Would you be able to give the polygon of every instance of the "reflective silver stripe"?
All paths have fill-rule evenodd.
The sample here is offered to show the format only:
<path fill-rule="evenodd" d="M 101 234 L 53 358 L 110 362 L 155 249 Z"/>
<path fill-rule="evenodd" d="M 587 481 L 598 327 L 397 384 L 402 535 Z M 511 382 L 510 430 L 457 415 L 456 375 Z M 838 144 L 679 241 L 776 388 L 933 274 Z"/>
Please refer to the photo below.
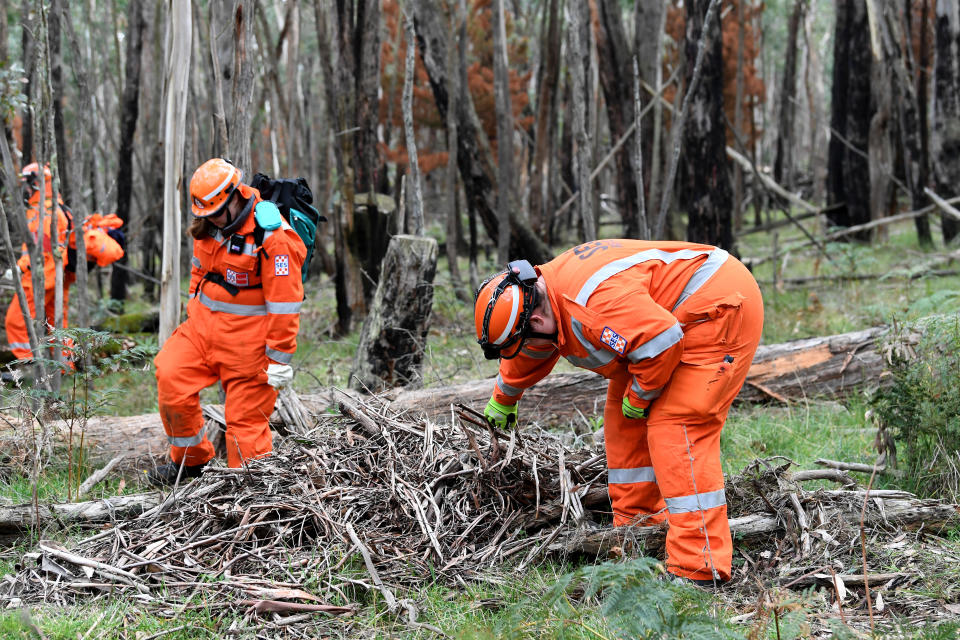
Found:
<path fill-rule="evenodd" d="M 11 350 L 16 349 L 21 349 L 30 350 L 31 348 L 30 343 L 10 342 L 9 345 Z"/>
<path fill-rule="evenodd" d="M 608 471 L 608 484 L 626 484 L 644 482 L 656 483 L 656 480 L 653 467 L 641 467 L 637 468 L 632 468 L 618 469 L 610 468 Z"/>
<path fill-rule="evenodd" d="M 671 514 L 699 511 L 703 511 L 722 506 L 726 504 L 725 491 L 724 489 L 714 491 L 673 498 L 665 498 L 665 502 L 668 509 Z"/>
<path fill-rule="evenodd" d="M 265 305 L 246 305 L 213 300 L 201 291 L 198 296 L 198 300 L 212 311 L 223 312 L 241 316 L 263 316 L 267 315 L 267 310 Z"/>
<path fill-rule="evenodd" d="M 168 436 L 168 441 L 172 446 L 181 447 L 197 446 L 203 442 L 204 435 L 202 431 L 195 436 L 187 437 L 180 437 Z"/>
<path fill-rule="evenodd" d="M 518 285 L 511 285 L 509 288 L 504 290 L 501 296 L 509 289 L 511 292 L 512 304 L 510 317 L 500 336 L 491 342 L 495 345 L 501 345 L 513 330 L 518 316 L 521 293 Z"/>
<path fill-rule="evenodd" d="M 533 359 L 547 359 L 553 356 L 556 351 L 555 348 L 549 351 L 543 350 L 535 350 L 524 347 L 521 351 L 522 354 Z"/>
<path fill-rule="evenodd" d="M 655 357 L 671 347 L 677 343 L 682 339 L 684 334 L 679 322 L 675 322 L 675 324 L 666 330 L 642 344 L 639 347 L 627 354 L 628 359 L 634 364 L 642 360 Z"/>
<path fill-rule="evenodd" d="M 707 259 L 694 273 L 688 282 L 680 296 L 671 309 L 671 311 L 675 310 L 704 284 L 725 262 L 729 256 L 727 251 L 719 248 L 711 252 Z"/>
<path fill-rule="evenodd" d="M 496 383 L 499 388 L 504 394 L 512 396 L 520 395 L 524 390 L 524 389 L 512 386 L 504 382 L 502 377 L 499 373 L 496 379 Z"/>
<path fill-rule="evenodd" d="M 652 400 L 658 398 L 661 394 L 663 387 L 651 390 L 644 390 L 639 384 L 639 383 L 634 375 L 631 388 L 638 397 L 644 400 Z"/>
<path fill-rule="evenodd" d="M 601 367 L 612 361 L 617 355 L 613 352 L 601 348 L 597 348 L 584 337 L 582 324 L 575 318 L 571 317 L 571 326 L 574 334 L 578 341 L 588 353 L 587 357 L 583 358 L 571 355 L 565 357 L 572 364 L 577 367 L 593 369 Z"/>
<path fill-rule="evenodd" d="M 230 172 L 230 174 L 216 187 L 208 194 L 202 197 L 202 200 L 206 201 L 216 195 L 234 178 L 235 172 Z"/>
<path fill-rule="evenodd" d="M 200 260 L 195 256 L 191 256 L 191 265 L 196 268 L 200 269 L 202 268 L 202 264 Z"/>
<path fill-rule="evenodd" d="M 676 251 L 666 251 L 659 249 L 650 249 L 612 262 L 605 265 L 588 278 L 574 300 L 579 304 L 585 305 L 589 298 L 599 285 L 607 279 L 629 268 L 650 260 L 659 260 L 668 264 L 679 259 L 691 259 L 706 254 L 711 253 L 715 250 L 698 250 L 684 249 Z"/>
<path fill-rule="evenodd" d="M 299 313 L 302 306 L 302 302 L 276 302 L 266 301 L 265 304 L 267 312 L 271 314 L 294 314 Z"/>
<path fill-rule="evenodd" d="M 277 363 L 284 364 L 290 364 L 294 354 L 279 351 L 266 346 L 266 355 Z"/>

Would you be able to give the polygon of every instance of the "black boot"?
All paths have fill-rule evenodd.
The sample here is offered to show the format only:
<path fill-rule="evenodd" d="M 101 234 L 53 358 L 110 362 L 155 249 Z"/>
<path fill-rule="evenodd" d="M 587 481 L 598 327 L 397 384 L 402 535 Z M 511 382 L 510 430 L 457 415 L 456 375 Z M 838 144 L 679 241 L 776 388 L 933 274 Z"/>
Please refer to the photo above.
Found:
<path fill-rule="evenodd" d="M 148 481 L 155 486 L 170 486 L 175 485 L 180 467 L 179 463 L 170 462 L 147 471 Z M 199 465 L 184 465 L 182 470 L 181 483 L 190 478 L 196 478 L 203 474 L 204 464 Z"/>

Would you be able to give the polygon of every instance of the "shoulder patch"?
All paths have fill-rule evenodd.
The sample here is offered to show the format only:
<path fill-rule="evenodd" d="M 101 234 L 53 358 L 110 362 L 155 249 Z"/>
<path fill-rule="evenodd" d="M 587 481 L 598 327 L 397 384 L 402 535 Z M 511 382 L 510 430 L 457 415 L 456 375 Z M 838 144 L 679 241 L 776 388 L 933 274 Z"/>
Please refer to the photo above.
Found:
<path fill-rule="evenodd" d="M 265 230 L 273 230 L 278 228 L 282 225 L 283 219 L 281 214 L 276 204 L 270 201 L 260 201 L 255 208 L 255 214 L 256 222 Z"/>
<path fill-rule="evenodd" d="M 626 339 L 621 336 L 608 326 L 605 326 L 601 334 L 601 341 L 602 343 L 623 356 L 627 343 Z"/>

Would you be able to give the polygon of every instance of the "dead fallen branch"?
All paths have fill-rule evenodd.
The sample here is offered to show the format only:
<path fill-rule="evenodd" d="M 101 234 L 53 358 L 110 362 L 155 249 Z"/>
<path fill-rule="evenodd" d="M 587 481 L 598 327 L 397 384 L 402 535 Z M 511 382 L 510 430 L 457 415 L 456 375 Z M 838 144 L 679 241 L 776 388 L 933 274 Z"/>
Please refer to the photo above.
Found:
<path fill-rule="evenodd" d="M 815 461 L 816 464 L 838 470 L 851 471 L 870 474 L 875 473 L 881 475 L 889 475 L 895 477 L 904 477 L 904 472 L 896 469 L 889 469 L 884 465 L 874 465 L 830 460 L 821 458 Z"/>
<path fill-rule="evenodd" d="M 43 505 L 42 503 L 36 511 L 31 504 L 8 506 L 0 506 L 0 535 L 9 535 L 55 524 L 60 526 L 83 525 L 93 525 L 132 518 L 159 504 L 161 496 L 155 493 L 113 497 L 101 500 L 74 503 Z M 39 512 L 39 523 L 36 517 Z"/>

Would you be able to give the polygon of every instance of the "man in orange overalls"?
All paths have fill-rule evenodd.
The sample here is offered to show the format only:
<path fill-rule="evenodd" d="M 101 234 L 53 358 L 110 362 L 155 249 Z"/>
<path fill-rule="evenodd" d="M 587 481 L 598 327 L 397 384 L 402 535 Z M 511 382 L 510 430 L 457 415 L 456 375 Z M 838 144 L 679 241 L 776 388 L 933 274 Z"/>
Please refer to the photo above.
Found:
<path fill-rule="evenodd" d="M 53 326 L 55 310 L 55 274 L 54 247 L 51 237 L 53 214 L 57 216 L 57 246 L 65 249 L 63 284 L 63 328 L 68 327 L 69 287 L 76 279 L 76 244 L 71 213 L 59 197 L 56 208 L 52 202 L 52 176 L 48 167 L 44 166 L 44 233 L 41 241 L 38 231 L 40 223 L 40 169 L 38 163 L 30 163 L 21 170 L 21 181 L 27 206 L 26 215 L 29 232 L 35 242 L 42 242 L 45 299 L 44 308 L 48 328 Z M 120 259 L 124 252 L 113 236 L 123 223 L 115 214 L 92 214 L 83 223 L 87 263 L 106 266 Z M 6 312 L 5 323 L 8 343 L 15 357 L 20 360 L 31 360 L 33 356 L 29 342 L 29 336 L 19 299 L 15 296 Z M 31 317 L 36 316 L 32 289 L 31 260 L 25 243 L 17 264 Z M 71 354 L 68 348 L 62 353 L 68 362 Z"/>
<path fill-rule="evenodd" d="M 300 310 L 304 296 L 300 271 L 307 252 L 303 242 L 272 202 L 262 200 L 258 191 L 242 182 L 242 171 L 226 160 L 217 157 L 202 164 L 191 177 L 190 190 L 194 220 L 189 229 L 194 241 L 187 320 L 174 331 L 155 359 L 160 414 L 170 445 L 171 463 L 162 465 L 149 474 L 153 484 L 173 484 L 182 468 L 187 477 L 197 477 L 215 452 L 204 431 L 198 392 L 220 380 L 225 392 L 226 443 L 228 465 L 238 469 L 245 461 L 269 454 L 273 450 L 269 422 L 279 389 L 289 384 L 294 374 L 290 364 L 296 349 Z"/>
<path fill-rule="evenodd" d="M 609 380 L 604 416 L 609 488 L 615 525 L 669 522 L 666 546 L 668 572 L 704 585 L 730 579 L 732 548 L 720 458 L 720 435 L 730 407 L 744 382 L 762 333 L 763 307 L 760 291 L 748 269 L 722 249 L 693 243 L 628 240 L 599 240 L 580 245 L 535 268 L 525 261 L 510 262 L 509 269 L 488 279 L 478 291 L 475 308 L 476 334 L 487 358 L 501 358 L 493 394 L 484 412 L 490 423 L 503 427 L 516 423 L 517 405 L 524 391 L 547 375 L 561 356 L 578 367 L 594 370 Z"/>

